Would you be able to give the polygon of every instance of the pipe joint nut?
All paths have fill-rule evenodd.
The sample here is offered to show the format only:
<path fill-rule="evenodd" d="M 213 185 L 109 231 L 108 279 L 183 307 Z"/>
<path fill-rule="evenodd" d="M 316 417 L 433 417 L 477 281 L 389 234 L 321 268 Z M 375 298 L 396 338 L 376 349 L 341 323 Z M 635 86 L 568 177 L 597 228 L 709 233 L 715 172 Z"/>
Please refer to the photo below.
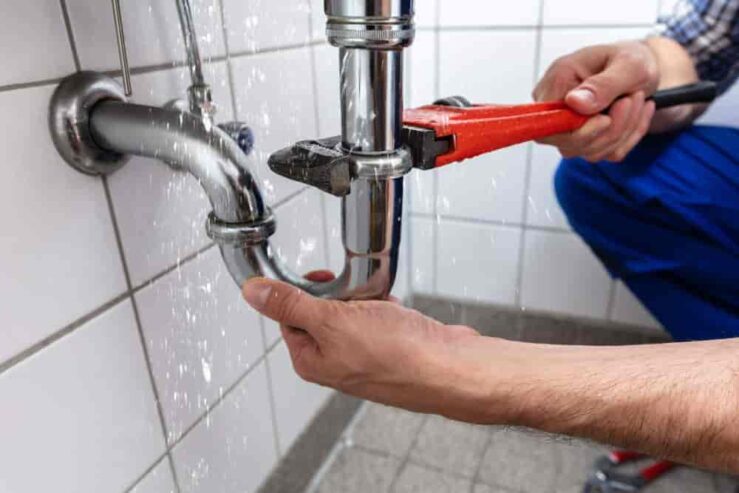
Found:
<path fill-rule="evenodd" d="M 258 221 L 247 223 L 230 223 L 224 222 L 218 219 L 212 211 L 209 215 L 206 224 L 206 230 L 209 237 L 220 244 L 229 244 L 258 245 L 268 240 L 276 232 L 276 221 L 274 216 L 271 211 L 267 210 L 264 218 Z"/>

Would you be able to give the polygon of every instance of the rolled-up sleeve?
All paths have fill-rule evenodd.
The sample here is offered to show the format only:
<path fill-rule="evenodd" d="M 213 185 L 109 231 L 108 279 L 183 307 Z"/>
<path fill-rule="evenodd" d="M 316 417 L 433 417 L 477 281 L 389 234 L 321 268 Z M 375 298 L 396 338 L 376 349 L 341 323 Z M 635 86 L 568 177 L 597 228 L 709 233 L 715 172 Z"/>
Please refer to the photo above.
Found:
<path fill-rule="evenodd" d="M 734 83 L 739 75 L 739 0 L 679 0 L 672 13 L 661 17 L 658 21 L 657 34 L 671 38 L 685 47 L 694 61 L 701 80 L 710 80 L 718 83 L 722 92 Z"/>

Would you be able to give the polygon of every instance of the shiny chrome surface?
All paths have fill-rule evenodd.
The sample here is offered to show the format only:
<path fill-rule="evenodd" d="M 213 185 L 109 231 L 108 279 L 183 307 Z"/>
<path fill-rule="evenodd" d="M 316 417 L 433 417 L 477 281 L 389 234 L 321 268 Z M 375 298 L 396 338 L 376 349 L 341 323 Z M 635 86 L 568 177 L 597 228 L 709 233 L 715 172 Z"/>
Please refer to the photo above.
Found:
<path fill-rule="evenodd" d="M 215 108 L 210 87 L 205 81 L 202 70 L 202 65 L 199 48 L 193 18 L 191 4 L 190 0 L 176 0 L 181 29 L 186 52 L 188 65 L 191 78 L 191 85 L 188 89 L 188 97 L 190 104 L 190 109 L 194 114 L 208 118 L 215 114 Z"/>
<path fill-rule="evenodd" d="M 112 6 L 118 53 L 121 69 L 124 92 L 126 96 L 131 96 L 132 92 L 132 88 L 128 58 L 120 4 L 120 0 L 112 0 Z"/>
<path fill-rule="evenodd" d="M 402 110 L 403 106 L 402 87 L 402 52 L 398 50 L 375 50 L 356 48 L 340 48 L 340 78 L 342 125 L 342 142 L 345 149 L 352 153 L 391 153 L 401 146 Z"/>
<path fill-rule="evenodd" d="M 106 175 L 121 167 L 128 160 L 124 153 L 103 149 L 94 140 L 89 129 L 89 114 L 93 107 L 103 100 L 125 102 L 126 98 L 123 90 L 119 84 L 109 77 L 93 72 L 79 72 L 63 80 L 56 89 L 51 99 L 48 118 L 48 122 L 52 140 L 58 152 L 65 161 L 80 172 L 91 175 Z"/>
<path fill-rule="evenodd" d="M 240 284 L 251 277 L 260 276 L 276 279 L 291 283 L 316 296 L 337 299 L 381 299 L 387 297 L 395 279 L 399 249 L 402 212 L 403 177 L 389 180 L 358 180 L 354 182 L 351 194 L 343 199 L 343 239 L 346 253 L 344 270 L 334 281 L 326 283 L 310 282 L 289 271 L 277 257 L 275 252 L 267 241 L 253 242 L 242 240 L 226 241 L 216 236 L 224 260 L 235 281 Z"/>
<path fill-rule="evenodd" d="M 155 158 L 187 170 L 199 180 L 209 198 L 216 216 L 221 221 L 233 223 L 246 223 L 263 219 L 266 209 L 260 192 L 249 171 L 245 155 L 233 140 L 219 128 L 194 115 L 153 107 L 112 101 L 99 103 L 90 114 L 90 129 L 95 142 L 103 148 L 121 153 Z"/>
<path fill-rule="evenodd" d="M 349 47 L 361 47 L 379 49 L 395 49 L 407 46 L 411 43 L 414 36 L 413 15 L 413 0 L 325 0 L 325 12 L 328 18 L 326 31 L 329 42 L 334 46 Z"/>

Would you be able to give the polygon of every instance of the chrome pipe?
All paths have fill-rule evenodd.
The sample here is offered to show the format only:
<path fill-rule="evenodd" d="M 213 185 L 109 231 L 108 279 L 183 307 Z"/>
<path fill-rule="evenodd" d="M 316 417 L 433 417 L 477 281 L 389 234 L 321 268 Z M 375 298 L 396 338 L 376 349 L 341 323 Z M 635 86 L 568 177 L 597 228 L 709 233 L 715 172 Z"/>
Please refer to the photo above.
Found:
<path fill-rule="evenodd" d="M 202 62 L 193 17 L 192 9 L 190 0 L 176 0 L 176 2 L 191 80 L 191 84 L 188 90 L 188 96 L 190 107 L 190 111 L 202 117 L 209 118 L 215 113 L 210 86 L 205 81 L 202 69 Z"/>
<path fill-rule="evenodd" d="M 116 101 L 102 101 L 95 106 L 90 114 L 89 125 L 92 137 L 98 146 L 117 153 L 155 158 L 185 169 L 198 179 L 207 194 L 216 217 L 222 221 L 232 223 L 246 223 L 263 220 L 268 213 L 258 187 L 249 171 L 246 157 L 236 143 L 222 130 L 191 114 L 177 111 Z"/>
<path fill-rule="evenodd" d="M 364 154 L 391 153 L 400 147 L 403 102 L 402 93 L 402 52 L 398 50 L 374 50 L 341 47 L 340 52 L 342 131 L 342 144 L 345 150 L 351 153 Z"/>
<path fill-rule="evenodd" d="M 258 186 L 250 174 L 245 155 L 225 132 L 188 113 L 115 101 L 101 101 L 90 112 L 89 126 L 94 143 L 108 152 L 156 158 L 178 169 L 185 169 L 198 179 L 214 208 L 208 223 L 208 232 L 218 243 L 229 272 L 239 286 L 249 278 L 260 276 L 289 282 L 317 296 L 338 299 L 368 299 L 386 296 L 394 280 L 397 263 L 403 190 L 401 180 L 358 180 L 352 183 L 352 192 L 345 198 L 343 223 L 346 264 L 344 270 L 334 281 L 327 283 L 309 282 L 291 271 L 279 260 L 268 240 L 275 230 L 275 221 L 265 204 Z"/>

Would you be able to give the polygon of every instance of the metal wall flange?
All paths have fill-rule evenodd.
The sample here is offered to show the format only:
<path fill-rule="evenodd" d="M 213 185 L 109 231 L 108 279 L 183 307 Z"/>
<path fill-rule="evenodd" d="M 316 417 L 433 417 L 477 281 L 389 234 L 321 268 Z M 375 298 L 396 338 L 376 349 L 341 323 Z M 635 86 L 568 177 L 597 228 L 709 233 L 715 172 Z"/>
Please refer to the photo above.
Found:
<path fill-rule="evenodd" d="M 60 83 L 51 98 L 48 119 L 52 139 L 56 148 L 65 161 L 78 171 L 94 176 L 107 175 L 118 169 L 127 162 L 129 156 L 104 149 L 97 145 L 92 136 L 89 123 L 90 113 L 97 103 L 107 100 L 127 101 L 123 88 L 113 79 L 97 72 L 83 71 L 69 76 Z"/>

